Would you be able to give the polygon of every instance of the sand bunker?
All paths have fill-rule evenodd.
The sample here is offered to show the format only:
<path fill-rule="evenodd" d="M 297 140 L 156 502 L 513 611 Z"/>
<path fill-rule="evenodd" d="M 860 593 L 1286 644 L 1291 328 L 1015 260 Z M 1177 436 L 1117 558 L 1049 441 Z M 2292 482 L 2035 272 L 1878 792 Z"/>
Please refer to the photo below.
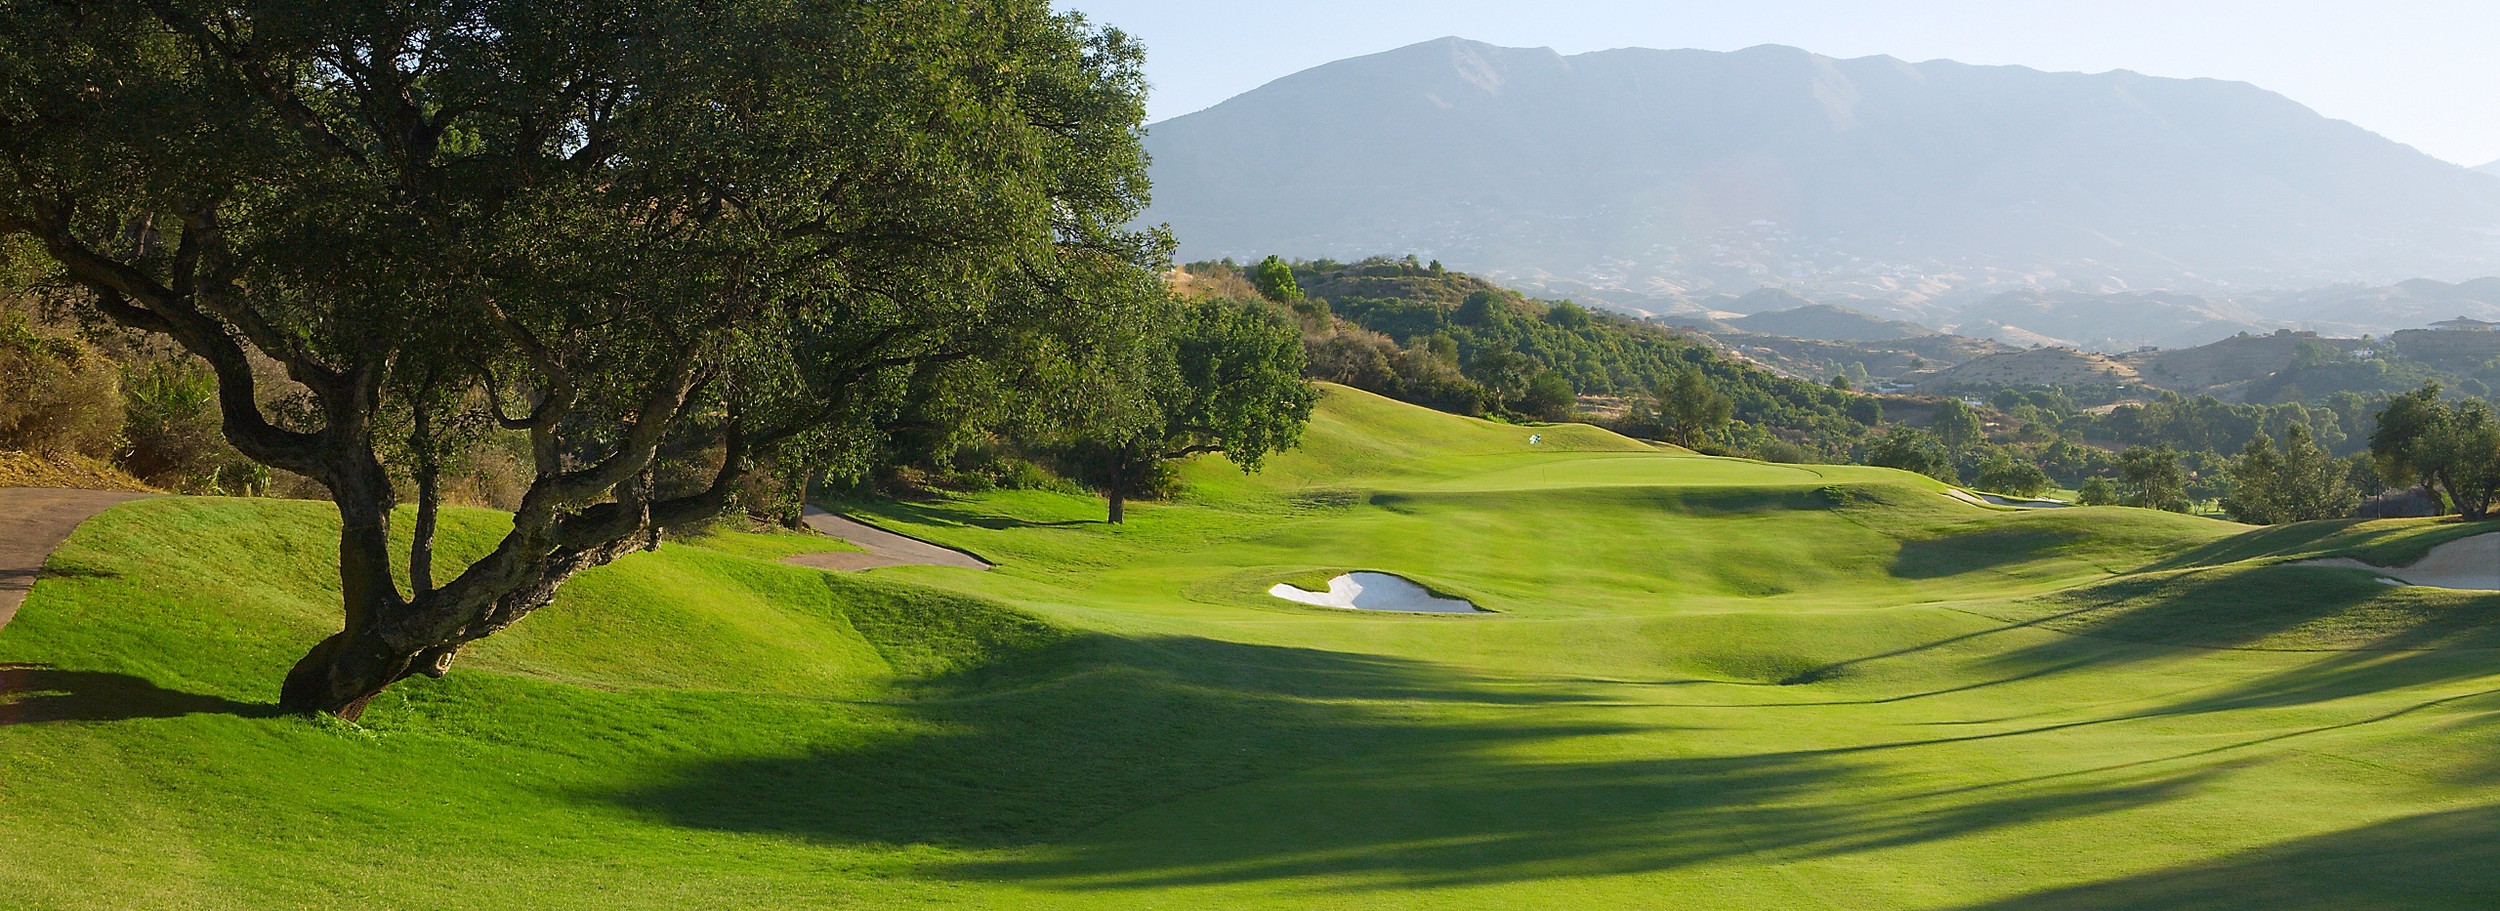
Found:
<path fill-rule="evenodd" d="M 2073 504 L 2062 501 L 2047 499 L 2016 499 L 1993 494 L 1976 494 L 1957 488 L 1948 487 L 1946 492 L 1948 496 L 1976 505 L 1990 505 L 2028 509 L 2052 509 L 2067 508 Z"/>
<path fill-rule="evenodd" d="M 2466 590 L 2500 591 L 2500 533 L 2484 533 L 2439 545 L 2420 561 L 2402 568 L 2381 567 L 2348 558 L 2302 561 L 2304 565 L 2334 566 L 2362 569 L 2377 573 L 2388 583 Z"/>
<path fill-rule="evenodd" d="M 1270 595 L 1295 602 L 1325 607 L 1371 611 L 1440 613 L 1477 613 L 1484 612 L 1469 601 L 1435 596 L 1429 590 L 1400 576 L 1376 572 L 1354 572 L 1333 577 L 1326 592 L 1311 592 L 1286 583 L 1278 583 L 1269 590 Z"/>

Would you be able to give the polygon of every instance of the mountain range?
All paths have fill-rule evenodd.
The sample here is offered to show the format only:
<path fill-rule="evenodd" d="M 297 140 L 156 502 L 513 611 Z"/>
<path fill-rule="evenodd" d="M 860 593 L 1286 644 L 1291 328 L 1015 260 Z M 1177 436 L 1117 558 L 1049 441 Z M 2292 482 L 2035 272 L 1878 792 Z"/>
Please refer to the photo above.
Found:
<path fill-rule="evenodd" d="M 2174 349 L 2196 346 L 2244 333 L 2267 334 L 2283 330 L 2315 332 L 2334 337 L 2382 336 L 2458 317 L 2500 322 L 2500 277 L 2456 283 L 2416 279 L 2383 286 L 2341 285 L 2298 291 L 2211 295 L 2158 291 L 2099 292 L 2022 290 L 1945 296 L 1913 304 L 1895 300 L 1826 294 L 1813 299 L 1785 289 L 1765 288 L 1743 295 L 1713 295 L 1693 300 L 1655 318 L 1661 321 L 1717 334 L 1742 333 L 1834 342 L 1892 340 L 1939 332 L 2018 347 L 2053 346 L 2119 354 L 2147 347 Z"/>
<path fill-rule="evenodd" d="M 1937 325 L 1918 311 L 2010 291 L 2107 295 L 2162 290 L 2209 294 L 2328 285 L 2377 286 L 2421 276 L 2454 281 L 2500 272 L 2500 183 L 2244 83 L 1870 57 L 1842 60 L 1775 45 L 1732 52 L 1626 49 L 1571 55 L 1449 38 L 1320 66 L 1150 129 L 1155 201 L 1146 218 L 1174 226 L 1184 258 L 1420 254 L 1545 295 L 1567 294 L 1646 312 L 1713 310 L 1703 299 L 1780 286 L 1822 303 L 1844 298 L 1880 302 L 1871 313 Z"/>

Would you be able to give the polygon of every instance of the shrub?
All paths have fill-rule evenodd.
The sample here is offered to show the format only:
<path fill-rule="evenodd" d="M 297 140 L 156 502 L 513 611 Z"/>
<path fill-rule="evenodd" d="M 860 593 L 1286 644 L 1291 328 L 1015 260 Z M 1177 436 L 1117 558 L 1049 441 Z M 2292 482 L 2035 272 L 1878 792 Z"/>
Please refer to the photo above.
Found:
<path fill-rule="evenodd" d="M 128 427 L 120 461 L 124 469 L 153 485 L 190 493 L 257 496 L 271 485 L 270 470 L 238 453 L 224 438 L 217 409 L 215 381 L 203 368 L 181 361 L 149 361 L 128 366 L 121 381 Z"/>
<path fill-rule="evenodd" d="M 0 313 L 0 389 L 9 391 L 0 397 L 0 449 L 109 458 L 119 444 L 125 423 L 118 379 L 112 363 L 75 338 L 38 333 L 22 313 Z"/>

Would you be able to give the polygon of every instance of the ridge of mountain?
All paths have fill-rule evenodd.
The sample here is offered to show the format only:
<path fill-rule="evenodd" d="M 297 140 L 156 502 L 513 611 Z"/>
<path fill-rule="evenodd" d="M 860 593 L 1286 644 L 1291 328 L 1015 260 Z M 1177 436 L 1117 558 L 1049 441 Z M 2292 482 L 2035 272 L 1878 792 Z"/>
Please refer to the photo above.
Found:
<path fill-rule="evenodd" d="M 1880 341 L 1939 334 L 1937 330 L 1906 321 L 1882 319 L 1845 306 L 1810 303 L 1804 306 L 1783 310 L 1764 312 L 1724 321 L 1728 325 L 1745 332 L 1819 341 Z"/>
<path fill-rule="evenodd" d="M 2500 270 L 2500 184 L 2246 83 L 1867 57 L 1845 60 L 1772 45 L 1731 52 L 1625 49 L 1570 55 L 1449 38 L 1314 67 L 1149 130 L 1156 192 L 1147 220 L 1171 223 L 1188 259 L 1268 253 L 1344 258 L 1415 252 L 1538 294 L 1566 294 L 1643 311 L 1778 283 L 1808 297 L 1886 298 L 1918 311 L 1953 293 L 2032 288 L 2115 292 L 2157 287 L 2210 289 L 2384 283 L 2419 275 L 2453 280 Z"/>

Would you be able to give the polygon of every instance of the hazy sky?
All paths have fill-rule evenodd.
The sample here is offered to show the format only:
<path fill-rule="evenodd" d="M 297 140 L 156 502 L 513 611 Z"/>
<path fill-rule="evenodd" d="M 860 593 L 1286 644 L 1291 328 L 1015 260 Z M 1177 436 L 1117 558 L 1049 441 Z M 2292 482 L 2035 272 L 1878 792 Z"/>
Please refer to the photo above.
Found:
<path fill-rule="evenodd" d="M 2124 68 L 2159 76 L 2203 76 L 2247 81 L 2452 162 L 2476 166 L 2500 158 L 2500 0 L 1795 0 L 1233 0 L 1053 0 L 1138 36 L 1148 45 L 1155 120 L 1189 113 L 1307 67 L 1454 34 L 1510 47 L 1550 46 L 1567 54 L 1618 47 L 1734 49 L 1772 42 L 1839 57 L 1887 54 L 1913 61 L 1939 59 L 2095 72 Z"/>

